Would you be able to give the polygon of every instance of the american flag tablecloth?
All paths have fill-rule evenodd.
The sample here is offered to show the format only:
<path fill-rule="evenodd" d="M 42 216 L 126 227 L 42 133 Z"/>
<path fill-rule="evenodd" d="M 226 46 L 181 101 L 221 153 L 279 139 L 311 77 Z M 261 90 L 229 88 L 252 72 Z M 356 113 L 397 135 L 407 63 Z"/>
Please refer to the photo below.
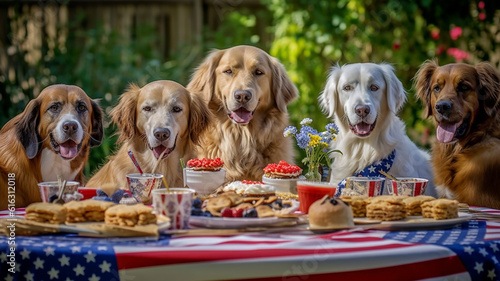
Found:
<path fill-rule="evenodd" d="M 500 222 L 471 220 L 451 229 L 422 231 L 402 231 L 392 232 L 357 229 L 322 235 L 295 235 L 279 234 L 257 235 L 240 235 L 228 237 L 213 236 L 170 238 L 166 236 L 157 241 L 143 238 L 125 239 L 121 238 L 107 239 L 85 238 L 68 235 L 29 237 L 15 237 L 15 264 L 9 264 L 11 252 L 8 237 L 0 237 L 0 280 L 155 280 L 159 279 L 178 280 L 232 280 L 237 279 L 260 280 L 313 280 L 317 279 L 356 280 L 417 280 L 421 279 L 472 280 L 500 280 Z M 500 213 L 496 210 L 483 209 L 491 213 Z M 19 210 L 18 215 L 23 215 L 23 210 Z"/>

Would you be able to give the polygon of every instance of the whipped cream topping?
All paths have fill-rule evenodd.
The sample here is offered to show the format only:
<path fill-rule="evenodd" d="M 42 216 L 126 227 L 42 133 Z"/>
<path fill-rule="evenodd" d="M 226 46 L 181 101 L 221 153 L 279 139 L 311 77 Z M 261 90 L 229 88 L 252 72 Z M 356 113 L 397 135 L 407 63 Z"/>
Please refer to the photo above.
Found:
<path fill-rule="evenodd" d="M 233 191 L 236 193 L 241 195 L 246 194 L 261 194 L 274 193 L 275 191 L 274 187 L 266 184 L 255 183 L 251 184 L 242 183 L 241 181 L 234 181 L 224 187 L 223 191 Z"/>

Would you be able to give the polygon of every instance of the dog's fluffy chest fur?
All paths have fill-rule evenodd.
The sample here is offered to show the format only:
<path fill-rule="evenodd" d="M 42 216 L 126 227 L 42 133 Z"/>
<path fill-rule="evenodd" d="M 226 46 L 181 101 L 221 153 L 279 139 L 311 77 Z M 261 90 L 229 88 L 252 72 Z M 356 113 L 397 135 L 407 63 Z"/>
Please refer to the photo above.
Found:
<path fill-rule="evenodd" d="M 79 172 L 83 167 L 84 163 L 82 162 L 80 167 L 74 168 L 70 165 L 70 161 L 62 158 L 51 150 L 46 148 L 42 150 L 41 155 L 41 172 L 43 181 L 56 181 L 59 174 L 62 179 L 69 180 L 74 180 Z"/>

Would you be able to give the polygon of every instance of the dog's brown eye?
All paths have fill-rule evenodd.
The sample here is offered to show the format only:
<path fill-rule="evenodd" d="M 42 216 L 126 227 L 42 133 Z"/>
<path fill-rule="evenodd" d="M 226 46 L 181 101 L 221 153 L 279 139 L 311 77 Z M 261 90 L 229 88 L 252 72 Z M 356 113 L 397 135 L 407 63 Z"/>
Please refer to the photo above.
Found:
<path fill-rule="evenodd" d="M 256 70 L 255 73 L 255 75 L 259 76 L 264 74 L 262 71 L 258 70 Z"/>
<path fill-rule="evenodd" d="M 227 69 L 229 70 L 225 70 L 224 73 L 228 74 L 232 74 L 233 73 L 231 69 Z"/>
<path fill-rule="evenodd" d="M 57 112 L 59 110 L 59 106 L 58 104 L 54 104 L 50 106 L 49 109 L 49 110 L 53 112 Z"/>
<path fill-rule="evenodd" d="M 81 104 L 82 105 L 78 105 L 77 108 L 78 112 L 83 112 L 87 110 L 87 107 L 85 105 Z"/>
<path fill-rule="evenodd" d="M 176 107 L 173 107 L 172 111 L 173 109 L 173 112 L 177 113 L 182 111 L 183 110 L 179 107 L 175 106 Z"/>
<path fill-rule="evenodd" d="M 144 108 L 143 106 L 143 111 L 144 111 L 148 112 L 152 110 L 153 109 L 149 106 L 145 106 Z"/>
<path fill-rule="evenodd" d="M 344 91 L 350 91 L 352 89 L 350 85 L 345 85 L 343 88 Z"/>
<path fill-rule="evenodd" d="M 438 93 L 440 91 L 440 87 L 439 86 L 435 86 L 433 89 L 434 92 Z"/>
<path fill-rule="evenodd" d="M 376 91 L 380 88 L 379 87 L 375 85 L 371 85 L 370 88 L 371 91 Z"/>
<path fill-rule="evenodd" d="M 459 91 L 463 91 L 464 92 L 469 90 L 470 88 L 466 85 L 463 84 L 459 85 Z"/>

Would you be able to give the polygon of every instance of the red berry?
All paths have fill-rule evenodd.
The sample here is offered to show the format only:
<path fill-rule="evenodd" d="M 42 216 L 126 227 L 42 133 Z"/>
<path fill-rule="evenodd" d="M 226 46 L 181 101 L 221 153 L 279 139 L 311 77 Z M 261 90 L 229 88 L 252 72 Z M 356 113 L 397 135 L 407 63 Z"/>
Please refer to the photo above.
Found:
<path fill-rule="evenodd" d="M 243 215 L 243 209 L 239 209 L 233 208 L 232 211 L 232 216 L 235 217 L 242 217 Z"/>
<path fill-rule="evenodd" d="M 233 211 L 229 208 L 225 207 L 227 208 L 224 208 L 221 212 L 221 216 L 224 217 L 233 217 Z"/>

